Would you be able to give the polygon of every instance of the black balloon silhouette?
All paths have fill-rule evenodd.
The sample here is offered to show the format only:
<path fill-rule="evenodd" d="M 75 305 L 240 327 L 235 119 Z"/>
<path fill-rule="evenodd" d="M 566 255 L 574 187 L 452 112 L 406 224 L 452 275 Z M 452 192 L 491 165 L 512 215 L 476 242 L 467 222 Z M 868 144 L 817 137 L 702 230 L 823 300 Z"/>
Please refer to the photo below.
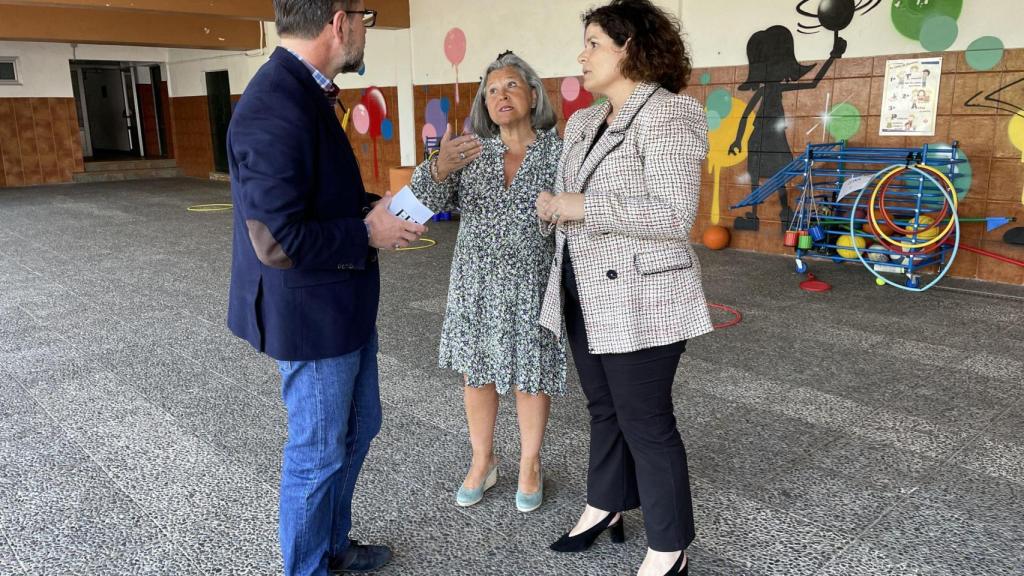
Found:
<path fill-rule="evenodd" d="M 882 0 L 801 0 L 797 6 L 797 11 L 800 15 L 817 19 L 819 23 L 814 25 L 798 24 L 799 32 L 807 34 L 816 33 L 821 27 L 837 34 L 848 27 L 852 21 L 856 13 L 866 14 L 878 6 Z M 816 12 L 810 11 L 804 7 L 812 1 L 818 1 L 818 7 Z"/>
<path fill-rule="evenodd" d="M 818 18 L 824 28 L 836 32 L 843 30 L 852 22 L 856 6 L 854 0 L 822 0 L 818 10 Z"/>

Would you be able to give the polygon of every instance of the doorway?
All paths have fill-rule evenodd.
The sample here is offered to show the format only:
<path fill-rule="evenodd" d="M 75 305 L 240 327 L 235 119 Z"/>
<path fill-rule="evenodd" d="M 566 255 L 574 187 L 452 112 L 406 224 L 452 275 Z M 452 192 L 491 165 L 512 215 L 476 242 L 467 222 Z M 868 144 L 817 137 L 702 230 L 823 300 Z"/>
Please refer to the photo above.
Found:
<path fill-rule="evenodd" d="M 229 75 L 227 71 L 206 72 L 207 92 L 212 141 L 214 164 L 215 171 L 224 174 L 229 173 L 227 149 L 227 136 L 231 115 L 231 96 Z"/>
<path fill-rule="evenodd" d="M 71 61 L 70 65 L 72 85 L 79 118 L 79 132 L 85 161 L 137 160 L 149 155 L 162 156 L 164 152 L 161 142 L 163 138 L 149 137 L 151 151 L 147 149 L 147 131 L 163 136 L 162 115 L 155 115 L 149 121 L 153 126 L 146 127 L 140 110 L 154 108 L 148 100 L 142 103 L 150 106 L 140 106 L 140 96 L 154 97 L 142 89 L 142 84 L 150 82 L 151 68 L 148 64 L 98 61 Z"/>

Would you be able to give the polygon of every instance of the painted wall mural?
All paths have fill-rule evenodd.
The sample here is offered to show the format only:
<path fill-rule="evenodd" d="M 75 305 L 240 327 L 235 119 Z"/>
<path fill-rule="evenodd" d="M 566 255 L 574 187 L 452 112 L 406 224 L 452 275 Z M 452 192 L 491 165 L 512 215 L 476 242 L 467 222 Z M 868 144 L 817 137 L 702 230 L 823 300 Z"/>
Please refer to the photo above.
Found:
<path fill-rule="evenodd" d="M 1007 49 L 1002 39 L 963 25 L 963 10 L 985 8 L 960 1 L 920 0 L 791 0 L 799 16 L 796 25 L 750 30 L 747 67 L 698 68 L 686 93 L 704 101 L 709 131 L 708 175 L 703 182 L 700 215 L 691 237 L 698 242 L 714 226 L 757 231 L 757 212 L 730 208 L 802 151 L 807 144 L 846 141 L 853 147 L 912 148 L 926 144 L 932 149 L 950 148 L 955 141 L 965 160 L 954 180 L 965 222 L 1024 222 L 1024 49 Z M 897 60 L 925 50 L 943 58 L 935 136 L 914 135 L 888 136 L 880 133 L 887 60 Z M 906 49 L 889 56 L 846 58 L 843 30 L 867 25 L 869 21 L 895 28 L 906 38 Z M 1011 258 L 1024 259 L 1023 228 L 995 229 L 965 224 L 964 242 Z M 951 275 L 1024 285 L 1024 269 L 974 254 L 959 257 Z M 732 233 L 732 247 L 762 252 L 787 253 L 775 232 L 776 215 L 762 211 L 763 231 Z M 824 33 L 835 37 L 833 54 L 816 62 L 796 61 L 794 54 L 803 35 Z M 971 33 L 971 41 L 964 52 L 948 52 L 953 42 Z M 780 198 L 780 220 L 785 224 L 788 214 L 785 195 Z"/>
<path fill-rule="evenodd" d="M 829 57 L 819 68 L 814 78 L 806 82 L 799 82 L 816 66 L 800 64 L 795 57 L 794 38 L 792 32 L 784 26 L 776 25 L 754 33 L 747 43 L 748 67 L 747 80 L 738 86 L 738 90 L 754 92 L 740 119 L 734 141 L 729 148 L 729 155 L 737 155 L 743 151 L 746 137 L 747 165 L 751 186 L 756 187 L 794 160 L 787 134 L 788 123 L 782 97 L 786 92 L 815 89 L 833 65 L 834 61 L 845 53 L 847 42 L 835 31 L 835 40 Z M 756 205 L 745 217 L 737 219 L 734 225 L 735 229 L 757 231 L 760 226 Z M 788 223 L 793 214 L 788 201 L 788 189 L 782 188 L 778 195 L 781 208 L 780 221 Z M 850 17 L 835 21 L 826 19 L 830 26 L 848 26 L 852 18 L 852 12 Z M 747 118 L 754 113 L 753 129 L 747 138 Z M 828 110 L 822 110 L 822 116 L 827 116 Z"/>
<path fill-rule="evenodd" d="M 375 180 L 380 180 L 380 170 L 378 154 L 378 140 L 382 138 L 386 141 L 390 141 L 394 136 L 394 123 L 388 116 L 388 107 L 383 94 L 378 87 L 370 87 L 363 92 L 360 102 L 350 110 L 351 121 L 357 133 L 370 136 L 373 159 L 374 175 Z"/>
<path fill-rule="evenodd" d="M 568 119 L 575 112 L 581 109 L 585 109 L 594 103 L 594 96 L 583 87 L 579 77 L 567 77 L 562 80 L 560 84 L 560 90 L 562 97 L 562 117 Z"/>
<path fill-rule="evenodd" d="M 963 10 L 963 0 L 893 0 L 891 11 L 892 22 L 898 32 L 908 38 L 919 41 L 924 49 L 930 52 L 945 51 L 955 42 L 959 34 L 958 20 Z"/>
<path fill-rule="evenodd" d="M 458 71 L 459 65 L 464 60 L 467 49 L 467 39 L 464 31 L 457 27 L 450 29 L 446 36 L 444 42 L 444 54 L 455 70 L 455 101 L 457 105 L 460 101 Z"/>
<path fill-rule="evenodd" d="M 816 34 L 823 29 L 834 32 L 836 36 L 850 25 L 856 14 L 866 15 L 880 5 L 882 0 L 803 0 L 795 7 L 799 15 L 818 20 L 816 24 L 798 23 L 798 32 L 806 34 Z M 813 2 L 818 2 L 816 11 L 811 12 L 810 8 Z"/>
<path fill-rule="evenodd" d="M 425 122 L 421 131 L 421 139 L 425 144 L 429 138 L 441 138 L 446 130 L 448 122 L 448 116 L 450 109 L 450 100 L 446 97 L 432 99 L 427 102 L 425 113 Z"/>

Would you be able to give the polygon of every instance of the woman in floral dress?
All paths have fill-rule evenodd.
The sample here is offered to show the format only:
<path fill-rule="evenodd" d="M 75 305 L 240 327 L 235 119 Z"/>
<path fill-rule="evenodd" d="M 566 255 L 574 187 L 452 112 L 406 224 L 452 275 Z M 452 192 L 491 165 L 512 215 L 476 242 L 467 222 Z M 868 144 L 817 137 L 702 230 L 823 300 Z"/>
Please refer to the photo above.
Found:
<path fill-rule="evenodd" d="M 473 455 L 469 470 L 455 498 L 460 507 L 476 504 L 497 480 L 498 460 L 492 448 L 499 396 L 514 390 L 520 429 L 521 449 L 516 506 L 523 513 L 537 509 L 543 501 L 543 477 L 540 454 L 552 396 L 565 394 L 566 365 L 564 339 L 555 338 L 538 324 L 543 292 L 554 253 L 552 240 L 541 235 L 537 225 L 536 201 L 540 192 L 552 189 L 562 145 L 555 129 L 556 117 L 539 76 L 522 60 L 508 51 L 487 68 L 470 115 L 474 134 L 452 138 L 450 125 L 444 136 L 439 153 L 416 169 L 411 186 L 418 199 L 435 211 L 460 210 L 461 221 L 453 258 L 447 306 L 439 352 L 439 364 L 464 374 L 464 398 Z"/>

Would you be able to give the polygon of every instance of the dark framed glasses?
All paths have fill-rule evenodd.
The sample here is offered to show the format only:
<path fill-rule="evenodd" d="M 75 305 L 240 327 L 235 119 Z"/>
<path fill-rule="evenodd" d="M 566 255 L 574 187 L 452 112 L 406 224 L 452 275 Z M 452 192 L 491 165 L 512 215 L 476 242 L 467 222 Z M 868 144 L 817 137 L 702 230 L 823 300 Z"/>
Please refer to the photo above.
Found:
<path fill-rule="evenodd" d="M 347 14 L 357 14 L 361 15 L 361 21 L 365 28 L 371 28 L 375 26 L 378 12 L 375 10 L 343 10 Z M 333 16 L 332 20 L 327 23 L 333 22 Z"/>

